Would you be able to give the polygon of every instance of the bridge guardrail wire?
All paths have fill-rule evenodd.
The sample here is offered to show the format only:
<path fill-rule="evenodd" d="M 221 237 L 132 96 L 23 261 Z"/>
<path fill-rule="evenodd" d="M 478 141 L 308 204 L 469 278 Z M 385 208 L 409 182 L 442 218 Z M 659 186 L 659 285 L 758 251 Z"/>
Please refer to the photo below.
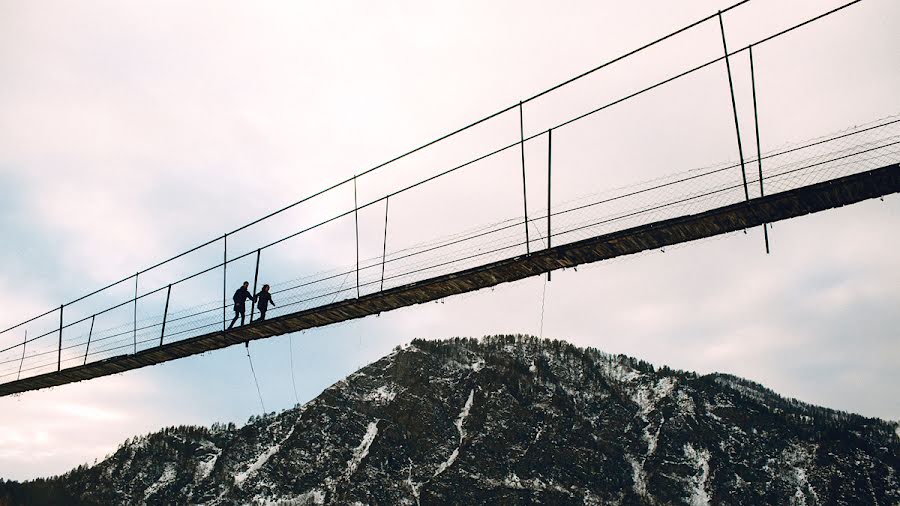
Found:
<path fill-rule="evenodd" d="M 754 69 L 751 70 L 756 145 L 739 142 L 755 136 L 737 132 L 739 160 L 670 174 L 613 189 L 606 189 L 557 202 L 552 199 L 553 136 L 569 126 L 714 65 L 727 66 L 736 128 L 740 124 L 731 82 L 731 63 L 739 53 L 748 52 L 753 66 L 752 48 L 826 17 L 860 1 L 855 1 L 616 99 L 526 137 L 523 128 L 523 107 L 611 64 L 709 22 L 718 22 L 726 45 L 721 15 L 745 3 L 742 1 L 538 94 L 138 273 L 0 332 L 0 384 L 119 356 L 224 329 L 232 317 L 228 269 L 255 263 L 253 286 L 261 288 L 260 267 L 266 269 L 269 255 L 285 255 L 276 248 L 337 223 L 354 225 L 356 260 L 353 264 L 285 279 L 285 271 L 266 274 L 276 306 L 269 309 L 269 318 L 361 296 L 562 244 L 675 217 L 688 215 L 900 162 L 900 115 L 760 153 Z M 421 190 L 452 174 L 470 171 L 489 160 L 521 158 L 522 171 L 503 181 L 504 188 L 522 191 L 516 210 L 504 218 L 439 237 L 421 237 L 420 241 L 395 247 L 390 210 L 398 205 L 402 195 Z M 360 204 L 356 191 L 362 177 L 509 112 L 519 116 L 517 140 L 475 156 L 466 162 Z M 228 256 L 228 238 L 296 206 L 353 184 L 355 206 L 287 236 L 234 256 Z M 150 290 L 139 292 L 139 282 L 163 265 L 205 248 L 222 244 L 224 260 Z M 525 152 L 537 146 L 544 158 L 536 161 L 529 156 L 529 165 L 542 165 L 546 170 L 547 201 L 528 202 Z M 132 296 L 101 310 L 66 321 L 67 310 L 85 300 L 133 289 Z M 378 223 L 376 236 L 383 238 L 377 254 L 360 257 L 360 233 L 373 235 L 366 222 Z M 364 211 L 378 218 L 365 220 L 360 228 L 360 214 Z M 202 303 L 183 306 L 186 294 Z"/>

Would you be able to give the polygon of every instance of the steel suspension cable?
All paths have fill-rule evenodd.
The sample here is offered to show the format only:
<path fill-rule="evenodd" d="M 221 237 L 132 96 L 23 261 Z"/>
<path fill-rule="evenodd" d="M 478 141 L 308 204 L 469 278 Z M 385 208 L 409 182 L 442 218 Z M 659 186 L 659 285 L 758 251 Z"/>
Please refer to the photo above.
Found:
<path fill-rule="evenodd" d="M 245 342 L 245 346 L 250 367 L 251 371 L 258 394 L 262 410 L 264 416 L 266 412 L 264 405 L 263 399 L 253 364 L 251 356 L 249 350 L 249 342 Z"/>

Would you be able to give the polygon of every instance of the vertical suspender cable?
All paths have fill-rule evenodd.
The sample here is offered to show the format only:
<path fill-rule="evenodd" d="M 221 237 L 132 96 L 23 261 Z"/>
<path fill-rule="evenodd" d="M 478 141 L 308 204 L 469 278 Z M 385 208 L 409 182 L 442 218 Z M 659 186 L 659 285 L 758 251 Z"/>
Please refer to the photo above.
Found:
<path fill-rule="evenodd" d="M 261 249 L 258 249 L 257 252 L 256 264 L 254 278 L 253 291 L 251 301 L 251 308 L 250 323 L 253 322 L 255 306 L 255 298 L 257 294 L 257 287 L 259 267 L 261 251 Z"/>
<path fill-rule="evenodd" d="M 253 364 L 252 359 L 249 352 L 249 342 L 245 342 L 245 346 L 249 363 L 250 365 L 251 371 L 258 394 L 263 414 L 266 413 L 261 392 L 258 381 Z"/>
<path fill-rule="evenodd" d="M 541 308 L 541 312 L 539 334 L 539 338 L 543 338 L 544 315 L 545 307 L 546 291 L 547 283 L 549 280 L 549 271 L 548 273 L 548 277 L 545 281 L 543 285 L 542 297 Z"/>
<path fill-rule="evenodd" d="M 92 316 L 88 339 L 85 351 L 85 353 L 83 365 L 86 364 L 87 359 L 89 352 L 89 348 L 92 335 L 92 332 L 94 325 L 96 314 Z"/>
<path fill-rule="evenodd" d="M 725 53 L 725 59 L 734 117 L 735 126 L 741 166 L 742 172 L 745 195 L 745 199 L 749 202 L 749 191 L 748 191 L 746 174 L 739 124 L 734 91 L 727 46 L 721 10 L 718 15 L 722 38 L 723 45 Z"/>
<path fill-rule="evenodd" d="M 289 346 L 290 358 L 291 378 L 295 402 L 299 405 L 299 398 L 297 393 L 295 377 L 294 366 L 294 359 L 292 342 L 293 338 L 293 334 L 288 334 Z"/>
<path fill-rule="evenodd" d="M 223 283 L 222 287 L 223 299 L 223 318 L 222 325 L 223 333 L 226 329 L 227 315 L 227 286 L 226 288 L 227 280 L 227 238 L 228 234 L 227 233 L 223 235 Z"/>
<path fill-rule="evenodd" d="M 63 321 L 63 313 L 64 305 L 61 305 L 59 310 L 60 314 L 59 338 L 58 359 L 58 373 L 61 369 L 61 347 L 62 343 Z"/>
<path fill-rule="evenodd" d="M 162 346 L 165 333 L 165 329 L 167 320 L 167 316 L 170 298 L 171 290 L 171 284 L 169 284 L 167 289 L 166 304 L 165 302 L 164 314 L 162 322 L 162 326 L 160 338 L 160 346 Z"/>
<path fill-rule="evenodd" d="M 334 297 L 332 299 L 329 303 L 330 304 L 334 303 L 337 299 L 342 291 L 345 284 L 350 274 L 349 270 L 345 275 L 341 283 L 338 288 L 334 293 Z"/>
<path fill-rule="evenodd" d="M 551 237 L 552 239 L 551 226 L 551 186 L 552 148 L 552 129 L 548 129 L 548 149 L 547 174 L 548 174 L 547 181 L 547 250 L 552 247 Z M 551 281 L 551 277 L 552 271 L 547 271 L 547 281 Z"/>
<path fill-rule="evenodd" d="M 133 321 L 133 331 L 134 353 L 136 354 L 137 351 L 136 346 L 136 331 L 137 301 L 138 285 L 138 281 L 139 273 L 135 273 L 135 293 L 134 298 Z"/>
<path fill-rule="evenodd" d="M 389 196 L 385 198 L 385 220 L 384 227 L 383 250 L 382 267 L 381 274 L 380 291 L 383 291 L 384 283 L 385 268 L 386 252 L 386 244 L 388 221 L 388 216 Z"/>
<path fill-rule="evenodd" d="M 357 188 L 356 175 L 353 179 L 354 197 L 354 208 L 355 230 L 356 254 L 356 282 L 357 298 L 361 297 L 360 296 L 359 271 L 359 238 L 358 215 L 358 209 Z"/>
<path fill-rule="evenodd" d="M 27 328 L 25 331 L 25 336 L 23 342 L 23 349 L 22 356 L 20 361 L 20 365 L 18 371 L 17 378 L 17 382 L 20 378 L 21 372 L 23 366 L 25 355 L 25 349 L 27 342 Z"/>
<path fill-rule="evenodd" d="M 751 80 L 753 100 L 757 155 L 758 171 L 760 190 L 760 197 L 764 196 L 763 175 L 761 164 L 761 153 L 758 115 L 757 98 L 755 82 L 755 75 L 753 55 L 753 47 L 751 44 L 748 49 L 749 53 Z M 766 253 L 769 254 L 770 250 L 767 229 L 767 223 L 763 223 L 764 239 L 765 243 Z"/>
<path fill-rule="evenodd" d="M 751 78 L 752 94 L 753 98 L 754 114 L 755 130 L 757 153 L 758 170 L 760 190 L 760 197 L 764 196 L 763 180 L 763 176 L 761 164 L 761 154 L 759 128 L 758 113 L 757 98 L 755 80 L 755 73 L 753 55 L 753 47 L 751 44 L 748 49 L 749 55 Z"/>
<path fill-rule="evenodd" d="M 527 202 L 526 177 L 525 166 L 524 139 L 524 126 L 522 102 L 520 100 L 519 104 L 520 128 L 520 145 L 522 169 L 523 196 L 524 214 L 524 219 L 526 239 L 526 254 L 530 254 L 530 243 L 528 225 Z"/>

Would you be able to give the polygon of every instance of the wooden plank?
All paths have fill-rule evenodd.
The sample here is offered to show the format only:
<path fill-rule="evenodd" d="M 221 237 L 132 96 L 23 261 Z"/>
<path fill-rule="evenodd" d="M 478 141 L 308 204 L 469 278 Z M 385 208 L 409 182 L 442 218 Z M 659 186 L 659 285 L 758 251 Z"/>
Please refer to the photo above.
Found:
<path fill-rule="evenodd" d="M 118 373 L 223 348 L 248 341 L 270 337 L 359 318 L 526 278 L 561 268 L 566 268 L 736 231 L 900 192 L 900 165 L 894 164 L 880 168 L 695 214 L 661 221 L 554 247 L 405 285 L 380 292 L 276 317 L 225 332 L 220 331 L 169 343 L 133 354 L 110 358 L 80 366 L 0 384 L 0 397 Z"/>

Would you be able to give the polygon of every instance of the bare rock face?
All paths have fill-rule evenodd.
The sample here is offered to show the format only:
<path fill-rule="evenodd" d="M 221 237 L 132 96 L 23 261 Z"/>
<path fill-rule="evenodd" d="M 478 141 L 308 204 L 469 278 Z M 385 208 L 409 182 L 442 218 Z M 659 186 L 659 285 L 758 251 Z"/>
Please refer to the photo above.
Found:
<path fill-rule="evenodd" d="M 340 381 L 303 406 L 252 420 L 245 426 L 177 427 L 125 442 L 113 456 L 91 468 L 81 467 L 60 477 L 25 483 L 0 483 L 0 504 L 382 504 L 692 504 L 899 504 L 900 441 L 896 424 L 812 406 L 783 398 L 757 384 L 728 375 L 699 376 L 564 343 L 522 336 L 498 336 L 481 339 L 417 340 Z"/>

